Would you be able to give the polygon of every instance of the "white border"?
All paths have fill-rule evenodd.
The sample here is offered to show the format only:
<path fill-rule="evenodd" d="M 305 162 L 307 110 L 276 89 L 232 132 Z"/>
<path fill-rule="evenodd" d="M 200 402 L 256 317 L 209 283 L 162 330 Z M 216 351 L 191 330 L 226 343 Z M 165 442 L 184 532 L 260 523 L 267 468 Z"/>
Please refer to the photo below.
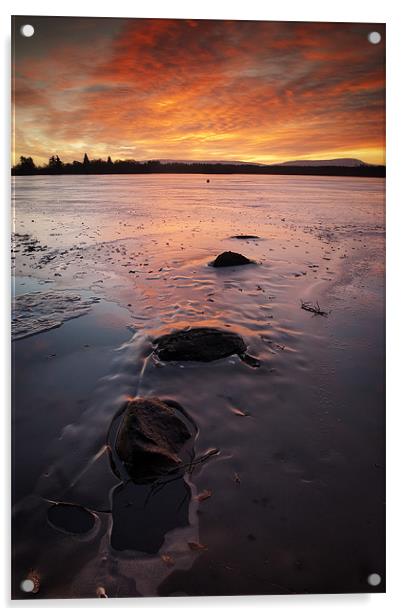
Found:
<path fill-rule="evenodd" d="M 252 0 L 235 4 L 235 0 L 204 0 L 198 3 L 191 3 L 187 0 L 151 1 L 140 3 L 118 0 L 102 4 L 93 0 L 83 3 L 79 0 L 56 4 L 48 0 L 14 1 L 4 0 L 1 6 L 2 56 L 1 133 L 4 146 L 1 150 L 2 196 L 0 237 L 2 250 L 0 271 L 3 294 L 0 339 L 2 358 L 0 391 L 5 392 L 1 409 L 2 427 L 1 467 L 3 471 L 2 526 L 0 585 L 3 605 L 14 610 L 60 608 L 94 613 L 106 609 L 125 608 L 150 612 L 163 610 L 165 616 L 169 616 L 185 610 L 195 616 L 212 610 L 237 615 L 249 607 L 257 614 L 265 614 L 268 610 L 279 611 L 285 615 L 336 614 L 370 615 L 402 613 L 402 598 L 398 592 L 401 573 L 402 524 L 401 469 L 402 405 L 398 383 L 401 379 L 402 365 L 400 347 L 402 342 L 401 293 L 402 244 L 401 195 L 402 151 L 402 101 L 401 64 L 402 60 L 401 3 L 396 0 L 338 0 L 331 2 L 312 0 L 283 0 L 275 3 Z M 387 467 L 387 593 L 368 595 L 319 595 L 268 597 L 136 599 L 115 600 L 111 602 L 95 600 L 9 602 L 10 574 L 9 524 L 10 512 L 10 390 L 9 349 L 9 240 L 10 218 L 9 210 L 10 124 L 9 86 L 10 82 L 10 14 L 91 16 L 220 18 L 307 21 L 322 21 L 387 23 Z"/>

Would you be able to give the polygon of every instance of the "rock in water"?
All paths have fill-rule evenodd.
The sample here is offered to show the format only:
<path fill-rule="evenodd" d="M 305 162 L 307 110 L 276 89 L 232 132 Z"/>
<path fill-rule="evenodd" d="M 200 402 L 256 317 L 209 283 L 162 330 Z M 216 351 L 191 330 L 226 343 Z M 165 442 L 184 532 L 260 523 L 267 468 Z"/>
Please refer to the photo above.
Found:
<path fill-rule="evenodd" d="M 230 251 L 225 251 L 216 257 L 216 258 L 210 265 L 213 267 L 226 267 L 244 265 L 255 263 L 243 255 L 242 254 Z"/>
<path fill-rule="evenodd" d="M 183 461 L 178 455 L 191 436 L 186 424 L 177 415 L 177 408 L 172 405 L 157 398 L 136 398 L 127 405 L 117 438 L 116 445 L 116 452 L 125 465 L 131 478 L 138 483 L 145 483 L 178 467 Z"/>
<path fill-rule="evenodd" d="M 260 237 L 256 235 L 241 234 L 239 235 L 230 236 L 233 238 L 231 239 L 248 240 L 257 239 L 261 239 Z"/>
<path fill-rule="evenodd" d="M 162 336 L 154 340 L 156 354 L 162 361 L 195 361 L 208 362 L 232 355 L 236 354 L 243 357 L 247 347 L 243 339 L 237 334 L 230 332 L 212 328 L 192 328 L 183 330 Z"/>

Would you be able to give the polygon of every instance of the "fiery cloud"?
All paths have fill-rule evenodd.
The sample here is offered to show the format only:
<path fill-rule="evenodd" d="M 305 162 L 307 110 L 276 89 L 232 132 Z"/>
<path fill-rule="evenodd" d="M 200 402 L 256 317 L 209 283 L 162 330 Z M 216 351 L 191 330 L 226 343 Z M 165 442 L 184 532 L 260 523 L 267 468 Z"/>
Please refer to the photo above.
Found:
<path fill-rule="evenodd" d="M 153 158 L 274 162 L 304 158 L 357 157 L 376 164 L 384 162 L 384 26 L 368 24 L 295 23 L 133 19 L 29 18 L 15 18 L 14 70 L 15 156 L 30 155 L 38 162 L 43 162 L 55 152 L 65 160 L 81 159 L 85 150 L 92 158 L 101 157 L 147 159 Z M 32 23 L 37 30 L 33 38 L 24 40 L 18 31 L 22 23 Z M 371 45 L 366 38 L 373 29 L 382 33 L 383 41 L 378 45 Z"/>

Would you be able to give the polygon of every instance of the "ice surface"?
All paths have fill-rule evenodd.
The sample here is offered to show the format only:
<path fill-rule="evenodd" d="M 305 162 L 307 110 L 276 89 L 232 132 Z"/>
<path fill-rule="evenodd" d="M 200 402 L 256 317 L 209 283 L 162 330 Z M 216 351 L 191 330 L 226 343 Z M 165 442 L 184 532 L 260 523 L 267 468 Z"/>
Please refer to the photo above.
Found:
<path fill-rule="evenodd" d="M 383 548 L 384 312 L 384 179 L 293 176 L 214 176 L 207 185 L 204 176 L 144 176 L 39 176 L 14 178 L 14 235 L 12 258 L 16 293 L 28 293 L 15 301 L 13 329 L 18 337 L 43 331 L 89 311 L 88 316 L 64 324 L 63 328 L 14 343 L 14 492 L 17 513 L 14 519 L 15 576 L 16 590 L 30 567 L 42 572 L 41 597 L 95 597 L 98 586 L 105 588 L 107 596 L 333 592 L 367 591 L 365 570 L 383 572 Z M 124 522 L 135 496 L 131 489 L 111 491 L 117 481 L 106 456 L 97 458 L 106 446 L 110 423 L 124 401 L 138 395 L 174 400 L 186 409 L 197 424 L 196 456 L 216 447 L 222 454 L 195 468 L 191 478 L 193 495 L 209 490 L 213 495 L 203 502 L 190 498 L 191 523 L 168 533 L 159 555 L 150 556 L 131 549 L 114 550 L 110 538 L 114 502 L 129 505 L 115 521 L 128 549 L 136 528 Z M 234 356 L 212 362 L 158 362 L 152 352 L 153 339 L 187 327 L 213 327 L 239 334 L 261 364 L 257 371 Z M 46 524 L 47 499 L 95 508 L 101 522 L 97 534 L 85 543 L 68 538 Z M 237 250 L 256 262 L 256 267 L 215 269 L 207 265 L 220 252 Z M 301 309 L 300 299 L 331 311 L 327 319 Z M 160 501 L 169 495 L 158 493 L 148 511 L 166 523 Z M 188 542 L 208 546 L 197 552 L 189 549 Z M 259 240 L 234 239 L 238 235 L 259 235 Z M 91 309 L 94 294 L 102 301 Z"/>
<path fill-rule="evenodd" d="M 50 290 L 45 292 L 26 293 L 15 298 L 13 304 L 12 331 L 12 339 L 15 340 L 34 335 L 47 330 L 59 327 L 66 321 L 87 314 L 90 310 L 92 305 L 99 301 L 97 297 L 83 298 L 79 295 L 68 292 Z"/>

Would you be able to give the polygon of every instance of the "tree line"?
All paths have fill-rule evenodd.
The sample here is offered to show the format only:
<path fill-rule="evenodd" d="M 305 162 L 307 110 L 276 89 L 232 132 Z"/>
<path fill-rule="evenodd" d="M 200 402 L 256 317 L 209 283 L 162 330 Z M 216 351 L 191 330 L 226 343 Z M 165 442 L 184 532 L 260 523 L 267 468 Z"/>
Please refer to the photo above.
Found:
<path fill-rule="evenodd" d="M 182 162 L 163 162 L 156 160 L 143 161 L 130 160 L 112 160 L 110 156 L 105 159 L 90 159 L 85 152 L 82 162 L 76 160 L 71 163 L 64 163 L 58 155 L 52 155 L 46 165 L 37 166 L 32 157 L 21 156 L 18 164 L 12 167 L 11 175 L 45 175 L 118 174 L 178 173 L 209 174 L 269 174 L 292 175 L 331 175 L 370 177 L 385 177 L 385 166 L 379 165 L 363 165 L 351 167 L 329 166 L 265 165 L 224 163 Z"/>

